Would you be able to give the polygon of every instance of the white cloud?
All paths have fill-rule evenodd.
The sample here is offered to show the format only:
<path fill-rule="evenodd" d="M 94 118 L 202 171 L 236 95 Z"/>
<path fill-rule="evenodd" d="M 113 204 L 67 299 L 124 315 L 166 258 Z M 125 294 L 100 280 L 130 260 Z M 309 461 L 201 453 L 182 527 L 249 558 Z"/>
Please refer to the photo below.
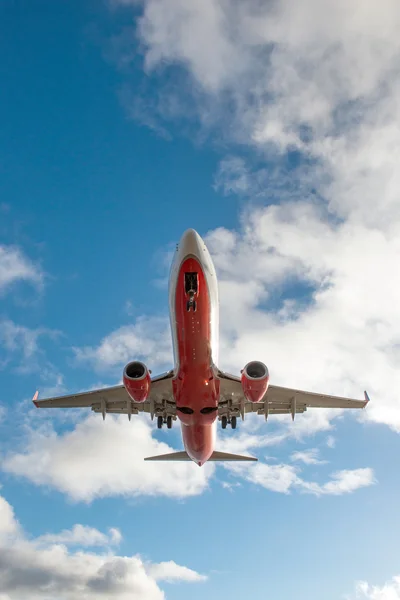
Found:
<path fill-rule="evenodd" d="M 98 347 L 75 348 L 76 358 L 82 362 L 87 362 L 99 371 L 103 372 L 104 368 L 121 367 L 134 358 L 146 362 L 151 370 L 158 367 L 172 364 L 172 346 L 168 319 L 160 317 L 139 317 L 134 325 L 123 326 L 103 338 Z"/>
<path fill-rule="evenodd" d="M 30 359 L 39 351 L 38 342 L 39 337 L 45 335 L 57 336 L 57 333 L 44 328 L 31 329 L 21 325 L 19 325 L 8 319 L 4 319 L 0 321 L 0 343 L 7 352 L 10 353 L 18 352 L 22 354 L 24 359 Z"/>
<path fill-rule="evenodd" d="M 14 516 L 14 512 L 12 506 L 0 495 L 0 544 L 4 541 L 5 537 L 16 534 L 19 530 L 19 525 Z"/>
<path fill-rule="evenodd" d="M 217 190 L 222 189 L 225 194 L 233 193 L 238 194 L 244 194 L 248 195 L 250 191 L 254 189 L 254 182 L 252 176 L 248 172 L 245 161 L 239 157 L 231 156 L 220 161 L 218 172 L 216 176 L 215 187 Z"/>
<path fill-rule="evenodd" d="M 317 495 L 341 495 L 345 493 L 351 493 L 358 489 L 372 485 L 376 483 L 373 470 L 370 468 L 362 468 L 360 469 L 339 471 L 332 474 L 332 480 L 322 485 L 322 486 L 315 483 L 307 482 L 302 480 L 298 482 L 298 485 L 308 492 Z"/>
<path fill-rule="evenodd" d="M 332 436 L 328 436 L 326 442 L 326 444 L 329 448 L 333 449 L 335 447 L 336 441 L 334 437 Z"/>
<path fill-rule="evenodd" d="M 256 449 L 275 446 L 290 438 L 290 432 L 283 429 L 277 432 L 263 435 L 254 433 L 244 430 L 240 431 L 239 429 L 233 433 L 235 434 L 219 436 L 216 445 L 219 451 L 239 454 L 254 451 Z"/>
<path fill-rule="evenodd" d="M 349 600 L 361 599 L 374 600 L 400 600 L 400 576 L 394 576 L 391 581 L 386 583 L 382 586 L 374 586 L 364 581 L 359 582 L 357 583 L 354 595 L 345 597 Z"/>
<path fill-rule="evenodd" d="M 143 0 L 143 15 L 138 19 L 137 28 L 147 67 L 168 69 L 169 65 L 182 65 L 188 76 L 188 89 L 200 88 L 203 93 L 197 93 L 198 115 L 203 123 L 224 123 L 226 135 L 248 143 L 268 159 L 262 170 L 269 179 L 277 159 L 289 149 L 297 148 L 303 155 L 316 161 L 309 170 L 313 186 L 335 214 L 342 218 L 352 218 L 372 228 L 391 226 L 393 217 L 399 220 L 397 152 L 400 146 L 399 110 L 398 105 L 400 43 L 398 33 L 400 22 L 400 7 L 397 0 L 366 3 L 360 0 L 350 5 L 346 2 L 308 0 L 300 6 L 293 0 L 259 4 L 229 0 L 214 0 L 186 3 L 181 0 Z M 236 188 L 255 187 L 241 158 L 229 157 L 220 164 L 226 172 L 225 184 L 229 187 L 233 177 Z M 232 161 L 237 161 L 236 174 L 232 174 Z M 204 51 L 204 39 L 208 40 L 208 51 Z M 296 178 L 296 187 L 302 181 Z"/>
<path fill-rule="evenodd" d="M 370 99 L 382 94 L 382 82 L 395 79 L 400 45 L 397 34 L 400 21 L 400 10 L 396 0 L 383 0 L 382 4 L 374 2 L 366 4 L 361 0 L 350 5 L 344 1 L 324 0 L 307 0 L 300 8 L 294 0 L 283 0 L 273 3 L 236 2 L 232 0 L 211 0 L 186 3 L 181 0 L 143 0 L 143 13 L 137 22 L 137 30 L 145 60 L 145 68 L 157 74 L 171 65 L 181 65 L 188 75 L 187 86 L 199 103 L 199 115 L 203 122 L 223 122 L 231 135 L 266 146 L 271 142 L 282 151 L 290 144 L 308 149 L 307 138 L 302 131 L 305 127 L 308 137 L 330 133 L 338 124 L 348 128 L 349 114 L 355 122 L 361 110 L 354 103 L 361 100 L 362 111 L 371 108 Z M 120 4 L 130 4 L 127 0 L 121 0 Z M 204 39 L 209 40 L 205 52 Z M 178 91 L 182 96 L 182 83 Z"/>
<path fill-rule="evenodd" d="M 0 371 L 6 368 L 15 372 L 21 375 L 27 375 L 35 373 L 45 385 L 44 392 L 63 392 L 65 388 L 63 384 L 63 377 L 46 357 L 46 353 L 44 349 L 44 342 L 49 340 L 54 341 L 62 335 L 61 332 L 43 327 L 31 328 L 18 324 L 9 319 L 0 319 Z M 0 417 L 4 414 L 0 409 Z M 24 406 L 24 414 L 26 411 L 26 406 Z M 15 410 L 20 409 L 17 406 Z"/>
<path fill-rule="evenodd" d="M 0 496 L 0 588 L 3 594 L 0 598 L 11 600 L 25 600 L 28 594 L 31 600 L 49 600 L 56 597 L 62 600 L 77 600 L 83 597 L 88 600 L 98 600 L 101 596 L 118 600 L 162 600 L 166 597 L 156 581 L 181 582 L 201 582 L 207 578 L 193 570 L 170 561 L 159 563 L 144 562 L 139 555 L 127 557 L 117 556 L 110 552 L 98 554 L 81 551 L 71 552 L 65 544 L 77 543 L 81 545 L 102 545 L 96 543 L 102 534 L 92 529 L 89 537 L 92 541 L 88 543 L 88 528 L 76 526 L 69 533 L 65 531 L 58 535 L 45 535 L 29 541 L 15 519 L 13 509 L 4 498 Z M 111 529 L 109 539 L 113 539 L 116 530 Z M 71 543 L 71 534 L 75 541 Z"/>
<path fill-rule="evenodd" d="M 234 488 L 239 487 L 241 487 L 241 484 L 238 482 L 230 482 L 222 481 L 221 484 L 222 487 L 230 492 L 232 492 Z"/>
<path fill-rule="evenodd" d="M 46 545 L 51 544 L 60 544 L 84 547 L 90 547 L 99 546 L 104 547 L 110 545 L 117 545 L 121 542 L 122 538 L 120 531 L 115 528 L 110 528 L 108 535 L 101 532 L 97 529 L 79 524 L 77 524 L 70 530 L 64 530 L 57 534 L 52 534 L 48 533 L 37 538 L 37 543 Z"/>
<path fill-rule="evenodd" d="M 0 245 L 0 294 L 6 292 L 15 282 L 22 281 L 28 282 L 39 288 L 43 285 L 44 279 L 44 275 L 40 267 L 28 259 L 18 247 L 12 246 Z"/>
<path fill-rule="evenodd" d="M 318 459 L 319 454 L 319 450 L 315 448 L 313 449 L 293 452 L 291 455 L 291 461 L 297 461 L 302 462 L 307 465 L 324 464 L 327 462 L 322 460 Z"/>
<path fill-rule="evenodd" d="M 275 465 L 269 465 L 265 463 L 258 462 L 256 464 L 249 466 L 238 463 L 236 464 L 233 463 L 226 466 L 225 468 L 237 476 L 242 478 L 251 483 L 255 484 L 272 491 L 287 494 L 298 480 L 297 471 L 293 466 L 283 464 Z"/>
<path fill-rule="evenodd" d="M 229 464 L 225 468 L 237 476 L 242 478 L 251 483 L 258 485 L 274 492 L 289 493 L 296 488 L 303 492 L 312 494 L 317 496 L 326 495 L 340 495 L 353 492 L 360 488 L 369 486 L 374 484 L 375 480 L 373 470 L 369 468 L 339 471 L 331 475 L 331 480 L 323 484 L 307 481 L 299 476 L 300 470 L 293 466 L 285 464 L 271 465 L 259 462 L 251 465 L 237 464 Z"/>
<path fill-rule="evenodd" d="M 143 16 L 139 19 L 138 26 L 139 34 L 147 47 L 145 55 L 145 65 L 147 69 L 152 69 L 162 62 L 172 63 L 176 62 L 187 66 L 201 84 L 211 92 L 218 92 L 224 84 L 228 84 L 232 79 L 240 74 L 245 66 L 245 61 L 236 39 L 221 34 L 227 21 L 226 3 L 213 0 L 197 0 L 187 3 L 182 0 L 174 0 L 169 6 L 169 11 L 166 3 L 153 1 L 145 2 Z M 204 39 L 209 41 L 205 46 Z"/>
<path fill-rule="evenodd" d="M 214 471 L 214 465 L 210 463 L 201 469 L 192 462 L 184 463 L 151 463 L 143 461 L 144 457 L 171 452 L 173 449 L 165 443 L 157 441 L 152 435 L 154 428 L 141 417 L 137 417 L 130 422 L 126 418 L 107 416 L 105 424 L 97 414 L 91 416 L 77 424 L 73 430 L 57 435 L 48 425 L 43 431 L 39 430 L 32 431 L 23 452 L 12 452 L 3 459 L 2 469 L 17 476 L 23 476 L 38 485 L 51 486 L 66 494 L 74 501 L 91 502 L 94 498 L 118 495 L 131 496 L 161 495 L 176 498 L 182 498 L 199 494 L 207 488 L 209 478 Z"/>
<path fill-rule="evenodd" d="M 197 582 L 204 581 L 208 578 L 184 566 L 178 565 L 172 561 L 155 564 L 149 565 L 146 569 L 149 575 L 157 581 L 164 581 L 170 583 L 178 581 Z"/>

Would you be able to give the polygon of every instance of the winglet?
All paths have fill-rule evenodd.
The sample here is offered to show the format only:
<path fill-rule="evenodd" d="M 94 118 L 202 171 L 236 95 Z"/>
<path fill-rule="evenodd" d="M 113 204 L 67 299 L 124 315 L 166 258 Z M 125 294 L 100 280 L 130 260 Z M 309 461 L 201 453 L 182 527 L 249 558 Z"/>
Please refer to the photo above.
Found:
<path fill-rule="evenodd" d="M 39 407 L 37 403 L 38 396 L 39 392 L 37 391 L 36 391 L 32 399 L 32 401 L 35 405 L 38 409 Z"/>
<path fill-rule="evenodd" d="M 368 395 L 367 391 L 364 391 L 365 404 L 364 407 L 365 409 L 365 407 L 370 401 L 369 395 Z"/>

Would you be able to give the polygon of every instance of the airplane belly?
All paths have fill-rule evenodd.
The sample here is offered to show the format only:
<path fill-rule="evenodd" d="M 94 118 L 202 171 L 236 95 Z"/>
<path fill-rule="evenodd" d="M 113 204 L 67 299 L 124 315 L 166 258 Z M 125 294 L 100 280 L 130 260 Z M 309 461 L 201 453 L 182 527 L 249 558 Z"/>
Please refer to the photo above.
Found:
<path fill-rule="evenodd" d="M 178 366 L 176 375 L 173 381 L 173 386 L 178 418 L 186 425 L 209 425 L 214 422 L 217 416 L 219 389 L 219 381 L 215 378 L 211 345 L 212 329 L 212 305 L 207 280 L 200 261 L 193 257 L 188 257 L 182 262 L 177 278 L 175 292 L 175 304 L 174 308 L 177 360 Z"/>

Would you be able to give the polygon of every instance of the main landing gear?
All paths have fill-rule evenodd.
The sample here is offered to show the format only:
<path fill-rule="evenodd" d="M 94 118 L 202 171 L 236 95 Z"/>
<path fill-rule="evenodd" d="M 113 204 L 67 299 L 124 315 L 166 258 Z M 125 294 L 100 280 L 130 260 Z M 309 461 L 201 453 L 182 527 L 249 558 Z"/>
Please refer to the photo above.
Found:
<path fill-rule="evenodd" d="M 232 416 L 228 422 L 228 420 L 227 415 L 226 417 L 225 415 L 221 417 L 221 425 L 222 429 L 226 429 L 227 424 L 230 423 L 232 429 L 236 429 L 237 423 L 237 418 L 236 416 Z"/>
<path fill-rule="evenodd" d="M 172 416 L 168 416 L 165 418 L 162 417 L 164 416 L 158 416 L 157 419 L 157 428 L 162 430 L 163 424 L 166 424 L 168 429 L 171 429 L 172 427 L 172 420 L 173 422 Z"/>

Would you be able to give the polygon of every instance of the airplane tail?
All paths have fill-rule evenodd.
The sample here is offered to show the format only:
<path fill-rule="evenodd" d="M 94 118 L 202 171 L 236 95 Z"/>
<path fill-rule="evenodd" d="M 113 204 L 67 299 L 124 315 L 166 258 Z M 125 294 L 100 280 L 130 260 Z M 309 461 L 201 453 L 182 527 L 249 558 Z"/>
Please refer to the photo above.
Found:
<path fill-rule="evenodd" d="M 249 456 L 244 456 L 235 454 L 231 454 L 223 452 L 214 451 L 208 461 L 256 461 L 259 459 Z M 148 461 L 190 461 L 192 460 L 188 455 L 186 451 L 177 452 L 149 457 L 147 457 L 143 460 Z"/>

